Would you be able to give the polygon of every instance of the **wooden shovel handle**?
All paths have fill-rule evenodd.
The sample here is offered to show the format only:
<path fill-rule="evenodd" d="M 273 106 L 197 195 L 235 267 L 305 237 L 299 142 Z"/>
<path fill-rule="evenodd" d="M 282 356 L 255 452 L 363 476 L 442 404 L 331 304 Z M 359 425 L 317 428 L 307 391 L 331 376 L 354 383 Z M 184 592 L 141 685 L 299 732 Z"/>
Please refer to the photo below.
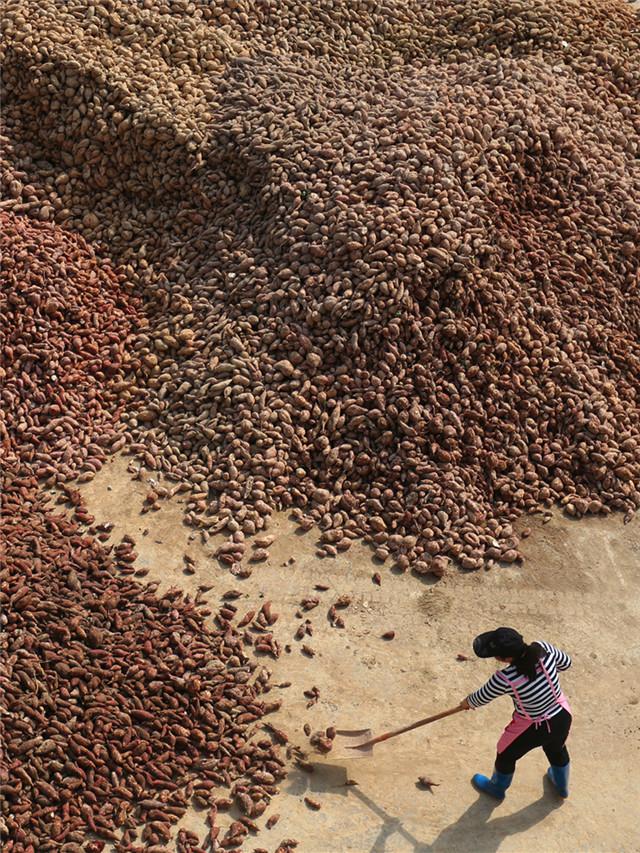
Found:
<path fill-rule="evenodd" d="M 413 723 L 401 728 L 382 734 L 362 745 L 363 746 L 371 746 L 412 730 L 421 727 L 438 720 L 464 710 L 464 706 L 458 706 Z"/>

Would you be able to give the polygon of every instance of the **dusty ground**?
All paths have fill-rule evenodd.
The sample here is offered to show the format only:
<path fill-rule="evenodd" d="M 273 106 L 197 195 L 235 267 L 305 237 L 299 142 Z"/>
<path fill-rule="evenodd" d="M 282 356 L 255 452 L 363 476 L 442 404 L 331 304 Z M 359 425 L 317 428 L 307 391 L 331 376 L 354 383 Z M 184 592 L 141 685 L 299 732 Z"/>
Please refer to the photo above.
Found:
<path fill-rule="evenodd" d="M 90 509 L 100 521 L 115 521 L 114 543 L 126 532 L 136 537 L 140 566 L 149 566 L 149 577 L 194 593 L 200 583 L 213 583 L 209 598 L 215 611 L 221 593 L 234 586 L 246 593 L 238 602 L 240 615 L 264 597 L 281 614 L 275 635 L 293 648 L 278 661 L 264 660 L 274 673 L 274 684 L 288 679 L 293 685 L 269 694 L 284 698 L 283 710 L 269 719 L 287 730 L 293 742 L 305 746 L 304 722 L 316 729 L 332 724 L 347 728 L 371 727 L 375 734 L 454 705 L 492 673 L 492 663 L 475 660 L 456 662 L 457 653 L 470 653 L 470 641 L 478 632 L 503 624 L 517 626 L 528 639 L 545 638 L 571 653 L 575 664 L 561 679 L 576 715 L 569 745 L 572 756 L 571 798 L 562 804 L 542 781 L 546 763 L 540 750 L 521 761 L 506 801 L 498 806 L 477 795 L 468 782 L 473 772 L 491 769 L 496 741 L 511 712 L 511 700 L 503 699 L 482 710 L 462 713 L 377 747 L 373 757 L 319 764 L 311 776 L 293 768 L 270 812 L 283 815 L 276 827 L 244 845 L 273 849 L 286 837 L 297 838 L 303 853 L 387 853 L 441 851 L 448 853 L 529 852 L 629 853 L 640 850 L 637 808 L 640 797 L 640 518 L 623 527 L 621 517 L 573 522 L 558 514 L 546 526 L 534 518 L 532 537 L 524 543 L 526 566 L 468 574 L 455 573 L 434 584 L 372 564 L 370 553 L 360 544 L 334 561 L 314 557 L 314 532 L 298 537 L 286 517 L 275 519 L 270 530 L 280 533 L 269 562 L 256 567 L 248 580 L 237 580 L 212 559 L 213 540 L 203 546 L 181 522 L 181 507 L 175 498 L 158 512 L 138 514 L 148 487 L 126 474 L 127 459 L 118 458 L 84 488 Z M 332 586 L 312 613 L 314 659 L 306 658 L 294 638 L 297 604 L 321 581 Z M 329 627 L 326 609 L 338 595 L 349 592 L 353 599 L 343 631 Z M 183 823 L 204 836 L 202 815 L 193 811 Z M 181 571 L 185 552 L 197 559 L 197 573 L 189 577 Z M 316 684 L 321 700 L 308 711 L 303 691 Z M 420 774 L 440 783 L 431 793 L 415 788 Z M 303 802 L 307 793 L 322 803 L 321 811 L 311 812 Z M 397 631 L 393 642 L 379 638 L 388 628 Z M 382 574 L 381 588 L 370 581 L 374 570 Z M 345 787 L 347 777 L 359 783 Z"/>

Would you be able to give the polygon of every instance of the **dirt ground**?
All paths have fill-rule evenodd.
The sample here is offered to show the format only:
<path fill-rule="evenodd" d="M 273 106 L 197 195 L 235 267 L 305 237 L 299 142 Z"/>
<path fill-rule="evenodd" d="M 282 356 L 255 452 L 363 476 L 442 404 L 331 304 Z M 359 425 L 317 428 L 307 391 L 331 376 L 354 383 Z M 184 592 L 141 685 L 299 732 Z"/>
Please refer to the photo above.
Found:
<path fill-rule="evenodd" d="M 274 688 L 268 697 L 283 698 L 282 710 L 268 719 L 288 732 L 292 742 L 305 748 L 304 722 L 319 730 L 331 724 L 346 728 L 370 727 L 376 734 L 454 705 L 492 674 L 490 661 L 456 661 L 458 652 L 472 656 L 469 643 L 477 633 L 504 624 L 519 628 L 527 639 L 545 638 L 572 654 L 574 665 L 561 679 L 575 714 L 569 745 L 572 757 L 570 798 L 562 803 L 542 780 L 547 764 L 539 749 L 521 761 L 505 802 L 497 805 L 476 793 L 468 782 L 475 771 L 490 772 L 497 738 L 511 715 L 511 701 L 504 698 L 481 710 L 461 713 L 377 747 L 371 758 L 321 759 L 311 775 L 293 768 L 260 825 L 273 813 L 282 814 L 278 825 L 244 844 L 274 849 L 285 837 L 298 839 L 300 853 L 405 853 L 494 853 L 579 853 L 631 853 L 640 849 L 637 809 L 640 793 L 640 518 L 624 526 L 620 516 L 574 522 L 557 513 L 546 526 L 538 516 L 525 522 L 534 532 L 523 544 L 526 565 L 467 574 L 454 572 L 437 583 L 391 572 L 387 566 L 373 565 L 370 552 L 359 543 L 336 560 L 315 558 L 314 531 L 300 537 L 286 516 L 275 518 L 269 530 L 278 534 L 269 562 L 256 566 L 248 580 L 236 579 L 211 556 L 216 541 L 203 545 L 181 521 L 181 506 L 175 498 L 156 512 L 139 515 L 148 486 L 129 477 L 126 458 L 118 457 L 84 488 L 89 508 L 99 521 L 114 521 L 113 543 L 129 532 L 137 540 L 138 565 L 150 568 L 148 578 L 195 593 L 199 584 L 213 584 L 208 597 L 215 612 L 221 593 L 234 586 L 245 594 L 237 601 L 239 616 L 264 599 L 271 599 L 280 616 L 274 635 L 292 649 L 278 660 L 261 659 L 273 672 L 273 684 L 291 680 L 290 688 Z M 315 658 L 304 657 L 293 634 L 300 621 L 295 615 L 300 599 L 315 593 L 322 605 L 307 614 L 313 622 Z M 344 592 L 353 596 L 342 630 L 330 627 L 326 615 L 329 605 Z M 204 837 L 203 814 L 193 810 L 181 823 Z M 316 685 L 321 693 L 318 703 L 308 710 L 303 691 Z M 196 574 L 189 576 L 182 571 L 185 552 L 197 560 Z M 438 783 L 432 793 L 415 787 L 421 774 Z M 303 801 L 306 794 L 321 802 L 321 810 L 312 812 Z M 330 584 L 329 592 L 312 593 L 316 582 Z M 397 634 L 391 642 L 381 639 L 381 633 L 392 628 Z M 374 570 L 383 576 L 380 588 L 370 580 Z"/>

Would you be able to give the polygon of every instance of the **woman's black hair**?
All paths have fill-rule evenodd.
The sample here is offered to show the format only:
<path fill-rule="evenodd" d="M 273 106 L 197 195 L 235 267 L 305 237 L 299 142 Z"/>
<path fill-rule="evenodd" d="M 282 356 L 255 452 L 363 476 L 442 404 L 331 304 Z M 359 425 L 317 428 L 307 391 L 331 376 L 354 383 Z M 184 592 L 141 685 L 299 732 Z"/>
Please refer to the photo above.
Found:
<path fill-rule="evenodd" d="M 532 681 L 536 676 L 536 665 L 544 651 L 542 647 L 538 643 L 534 642 L 529 644 L 525 644 L 523 651 L 512 661 L 518 674 L 525 676 Z"/>

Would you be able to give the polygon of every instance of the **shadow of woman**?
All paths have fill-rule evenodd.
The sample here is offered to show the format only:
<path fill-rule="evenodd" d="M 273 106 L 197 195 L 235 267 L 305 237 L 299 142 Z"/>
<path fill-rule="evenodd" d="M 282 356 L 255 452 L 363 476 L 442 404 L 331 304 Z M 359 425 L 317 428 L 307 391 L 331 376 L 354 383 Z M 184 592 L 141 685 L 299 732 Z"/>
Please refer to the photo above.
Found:
<path fill-rule="evenodd" d="M 495 853 L 505 837 L 526 831 L 544 819 L 562 804 L 561 800 L 546 789 L 541 798 L 512 814 L 489 820 L 494 810 L 499 804 L 484 796 L 479 797 L 456 821 L 445 828 L 431 844 L 416 846 L 416 853 Z"/>
<path fill-rule="evenodd" d="M 546 784 L 544 793 L 538 800 L 512 814 L 489 820 L 494 810 L 500 803 L 484 796 L 479 797 L 456 821 L 445 828 L 431 844 L 422 842 L 404 827 L 402 819 L 391 815 L 357 788 L 348 789 L 349 796 L 355 797 L 370 809 L 381 821 L 380 831 L 368 853 L 384 853 L 392 836 L 397 835 L 409 843 L 415 853 L 496 853 L 504 838 L 527 830 L 544 819 L 564 802 L 555 796 Z"/>

